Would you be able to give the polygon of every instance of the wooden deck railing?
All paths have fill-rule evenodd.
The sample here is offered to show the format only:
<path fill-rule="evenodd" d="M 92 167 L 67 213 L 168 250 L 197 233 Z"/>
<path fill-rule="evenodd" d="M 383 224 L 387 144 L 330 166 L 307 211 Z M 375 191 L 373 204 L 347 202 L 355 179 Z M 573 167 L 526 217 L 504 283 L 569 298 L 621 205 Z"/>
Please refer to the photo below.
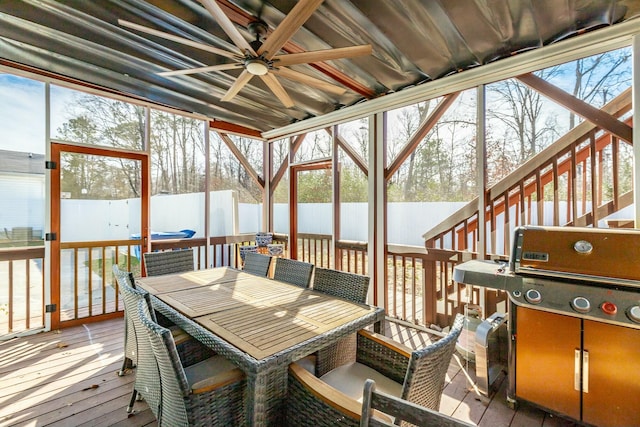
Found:
<path fill-rule="evenodd" d="M 365 275 L 369 274 L 368 265 L 368 258 L 367 254 L 368 246 L 367 242 L 362 242 L 341 240 L 336 243 L 336 269 L 348 272 Z"/>
<path fill-rule="evenodd" d="M 424 248 L 389 244 L 387 251 L 387 292 L 376 303 L 384 306 L 389 316 L 427 326 L 433 323 L 444 325 L 467 298 L 463 287 L 449 282 L 453 263 L 442 260 L 443 254 L 433 252 L 427 253 Z M 122 310 L 121 302 L 117 294 L 111 268 L 114 263 L 138 276 L 141 272 L 140 255 L 136 250 L 140 240 L 120 240 L 103 242 L 78 242 L 61 244 L 67 270 L 61 295 L 64 300 L 60 302 L 61 320 L 73 320 Z M 201 269 L 214 266 L 238 266 L 239 258 L 238 249 L 240 245 L 255 243 L 255 235 L 211 237 L 208 265 L 205 260 L 206 239 L 198 238 L 152 241 L 152 250 L 193 249 L 196 254 L 196 268 Z M 367 242 L 339 241 L 336 246 L 336 268 L 360 274 L 368 274 Z M 306 234 L 298 257 L 321 266 L 327 266 L 330 236 Z M 15 248 L 11 253 L 1 252 L 0 261 L 13 262 L 38 259 L 41 265 L 44 254 L 44 247 L 36 248 Z M 38 307 L 29 307 L 22 299 L 20 308 L 14 299 L 10 309 L 12 313 L 28 310 L 38 313 L 39 325 L 43 324 L 43 298 L 37 300 Z M 274 242 L 287 244 L 287 235 L 274 234 Z M 44 275 L 38 269 L 39 287 L 44 290 Z M 479 298 L 474 294 L 472 302 L 476 303 Z"/>
<path fill-rule="evenodd" d="M 7 285 L 1 287 L 4 293 L 0 297 L 0 337 L 9 338 L 15 333 L 33 329 L 43 329 L 45 322 L 45 277 L 43 270 L 45 251 L 44 246 L 36 246 L 32 247 L 0 248 L 0 282 Z"/>
<path fill-rule="evenodd" d="M 60 301 L 52 301 L 59 309 L 61 322 L 117 312 L 123 309 L 112 272 L 112 266 L 117 264 L 120 268 L 130 271 L 139 277 L 141 266 L 136 249 L 140 241 L 127 239 L 93 242 L 60 242 Z"/>
<path fill-rule="evenodd" d="M 332 240 L 332 235 L 320 234 L 298 233 L 298 255 L 297 259 L 314 264 L 315 266 L 328 268 L 330 264 L 330 259 Z"/>

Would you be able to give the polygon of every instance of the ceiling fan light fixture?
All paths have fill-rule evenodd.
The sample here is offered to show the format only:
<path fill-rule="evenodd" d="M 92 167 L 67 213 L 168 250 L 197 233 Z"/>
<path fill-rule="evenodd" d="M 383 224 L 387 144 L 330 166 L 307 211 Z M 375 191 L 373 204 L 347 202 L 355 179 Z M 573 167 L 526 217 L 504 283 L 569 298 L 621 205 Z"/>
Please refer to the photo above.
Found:
<path fill-rule="evenodd" d="M 256 58 L 252 58 L 245 61 L 245 67 L 248 72 L 253 75 L 266 75 L 269 69 L 269 65 L 264 61 L 260 59 Z"/>

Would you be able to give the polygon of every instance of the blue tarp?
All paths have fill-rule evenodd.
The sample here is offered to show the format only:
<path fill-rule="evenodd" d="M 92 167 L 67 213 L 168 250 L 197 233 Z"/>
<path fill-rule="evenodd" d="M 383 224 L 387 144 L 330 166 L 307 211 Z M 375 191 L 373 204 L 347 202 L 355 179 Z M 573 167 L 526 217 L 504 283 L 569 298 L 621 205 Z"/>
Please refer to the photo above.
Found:
<path fill-rule="evenodd" d="M 194 236 L 196 232 L 193 230 L 187 229 L 174 232 L 159 232 L 151 231 L 151 241 L 156 240 L 179 239 L 190 238 Z M 140 246 L 134 246 L 134 254 L 136 258 L 140 259 Z M 130 236 L 131 239 L 141 239 L 139 232 Z"/>

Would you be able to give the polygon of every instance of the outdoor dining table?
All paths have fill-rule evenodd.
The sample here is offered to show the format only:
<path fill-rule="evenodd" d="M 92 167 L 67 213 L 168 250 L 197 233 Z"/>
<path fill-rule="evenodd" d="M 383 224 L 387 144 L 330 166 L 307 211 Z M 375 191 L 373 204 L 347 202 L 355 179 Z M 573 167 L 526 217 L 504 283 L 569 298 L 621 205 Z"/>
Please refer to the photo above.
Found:
<path fill-rule="evenodd" d="M 197 271 L 137 279 L 137 283 L 151 294 L 156 309 L 194 337 L 231 361 L 247 374 L 246 412 L 247 423 L 252 426 L 282 425 L 287 385 L 288 364 L 323 348 L 369 325 L 378 331 L 385 312 L 382 308 L 361 304 L 264 277 L 257 276 L 227 267 L 221 267 Z"/>

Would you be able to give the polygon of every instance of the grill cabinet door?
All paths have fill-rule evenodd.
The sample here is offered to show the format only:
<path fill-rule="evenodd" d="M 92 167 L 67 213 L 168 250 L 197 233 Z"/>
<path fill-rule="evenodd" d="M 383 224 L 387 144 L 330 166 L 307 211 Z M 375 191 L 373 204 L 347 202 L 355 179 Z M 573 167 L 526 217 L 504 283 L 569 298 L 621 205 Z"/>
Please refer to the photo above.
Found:
<path fill-rule="evenodd" d="M 588 355 L 588 392 L 583 393 L 583 422 L 603 427 L 618 426 L 640 426 L 640 346 L 640 330 L 584 320 L 584 348 Z"/>
<path fill-rule="evenodd" d="M 580 351 L 580 319 L 521 307 L 517 307 L 516 344 L 516 396 L 577 420 L 580 420 L 580 390 L 575 388 L 575 360 L 576 350 Z"/>

